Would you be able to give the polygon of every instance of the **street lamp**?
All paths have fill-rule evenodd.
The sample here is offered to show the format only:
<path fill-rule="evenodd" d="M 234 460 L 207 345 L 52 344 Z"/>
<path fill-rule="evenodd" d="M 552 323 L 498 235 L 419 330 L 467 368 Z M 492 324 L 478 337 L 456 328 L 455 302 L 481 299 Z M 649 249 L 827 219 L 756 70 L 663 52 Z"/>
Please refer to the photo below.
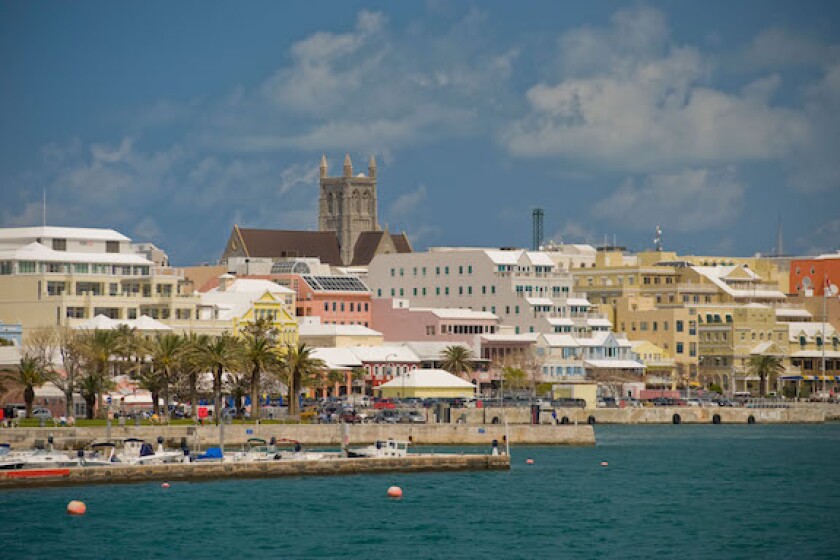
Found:
<path fill-rule="evenodd" d="M 389 362 L 390 357 L 397 357 L 399 356 L 395 353 L 390 353 L 385 356 L 385 360 L 388 365 L 387 364 L 388 370 L 388 374 L 391 375 L 393 371 L 393 369 Z M 404 392 L 404 378 L 403 380 L 403 394 Z M 402 394 L 401 393 L 400 398 L 402 398 Z"/>

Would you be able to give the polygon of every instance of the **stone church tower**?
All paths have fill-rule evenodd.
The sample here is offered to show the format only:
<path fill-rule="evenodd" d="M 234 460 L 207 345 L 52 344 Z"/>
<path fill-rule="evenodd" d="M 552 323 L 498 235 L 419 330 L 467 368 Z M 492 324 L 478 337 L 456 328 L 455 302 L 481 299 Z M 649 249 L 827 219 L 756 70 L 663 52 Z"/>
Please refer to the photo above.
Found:
<path fill-rule="evenodd" d="M 342 175 L 337 177 L 328 177 L 326 156 L 322 156 L 320 164 L 320 184 L 319 231 L 336 231 L 343 261 L 347 266 L 352 262 L 356 243 L 361 233 L 371 231 L 381 231 L 377 218 L 376 167 L 375 157 L 371 156 L 367 176 L 361 173 L 354 177 L 350 155 L 345 156 Z"/>

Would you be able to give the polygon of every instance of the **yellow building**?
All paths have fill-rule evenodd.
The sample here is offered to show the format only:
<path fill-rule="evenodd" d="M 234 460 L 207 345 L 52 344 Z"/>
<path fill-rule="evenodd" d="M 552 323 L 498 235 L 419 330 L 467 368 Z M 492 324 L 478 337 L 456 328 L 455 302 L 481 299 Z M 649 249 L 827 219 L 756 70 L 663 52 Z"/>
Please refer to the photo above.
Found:
<path fill-rule="evenodd" d="M 701 356 L 700 375 L 704 380 L 711 380 L 726 388 L 730 388 L 736 392 L 753 392 L 758 390 L 759 378 L 750 374 L 749 365 L 751 357 L 759 355 L 772 355 L 782 358 L 785 369 L 790 369 L 789 348 L 789 328 L 787 324 L 777 322 L 775 308 L 761 304 L 748 304 L 741 306 L 705 306 L 698 309 L 698 321 L 699 351 Z"/>
<path fill-rule="evenodd" d="M 252 302 L 252 306 L 240 317 L 233 317 L 233 332 L 241 335 L 248 326 L 259 320 L 266 320 L 277 333 L 277 340 L 280 345 L 298 345 L 298 324 L 295 317 L 289 313 L 285 301 L 267 290 L 263 295 Z"/>
<path fill-rule="evenodd" d="M 390 398 L 398 397 L 403 398 L 469 398 L 475 395 L 476 386 L 444 370 L 436 369 L 413 369 L 390 381 L 377 386 L 375 390 L 381 397 Z"/>
<path fill-rule="evenodd" d="M 698 363 L 697 308 L 678 305 L 658 305 L 653 295 L 631 295 L 616 298 L 615 310 L 616 320 L 615 327 L 617 332 L 624 332 L 631 341 L 649 341 L 662 349 L 683 374 L 696 374 Z"/>
<path fill-rule="evenodd" d="M 689 371 L 688 368 L 679 368 L 677 363 L 665 349 L 647 340 L 633 340 L 631 344 L 632 351 L 635 355 L 637 360 L 641 361 L 645 366 L 645 385 L 655 385 L 659 386 L 666 384 L 674 388 L 678 386 L 685 386 L 690 382 L 687 375 Z"/>
<path fill-rule="evenodd" d="M 575 382 L 566 382 L 552 385 L 552 395 L 553 399 L 583 399 L 586 403 L 586 409 L 597 408 L 597 397 L 598 383 L 591 381 L 579 381 Z"/>
<path fill-rule="evenodd" d="M 815 322 L 792 322 L 787 324 L 791 361 L 791 370 L 787 375 L 791 381 L 805 382 L 811 390 L 833 390 L 836 394 L 840 372 L 840 333 L 831 323 Z M 801 394 L 801 382 L 797 388 L 797 394 Z"/>

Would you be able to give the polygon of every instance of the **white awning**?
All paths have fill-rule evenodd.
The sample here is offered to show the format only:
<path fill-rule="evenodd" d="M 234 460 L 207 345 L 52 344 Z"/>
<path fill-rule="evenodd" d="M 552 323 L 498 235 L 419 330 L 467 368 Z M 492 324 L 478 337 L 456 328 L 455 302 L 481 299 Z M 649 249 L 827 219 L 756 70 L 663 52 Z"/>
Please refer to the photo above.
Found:
<path fill-rule="evenodd" d="M 584 366 L 599 369 L 644 369 L 645 365 L 639 362 L 632 360 L 594 359 L 596 360 L 588 360 L 584 361 Z"/>

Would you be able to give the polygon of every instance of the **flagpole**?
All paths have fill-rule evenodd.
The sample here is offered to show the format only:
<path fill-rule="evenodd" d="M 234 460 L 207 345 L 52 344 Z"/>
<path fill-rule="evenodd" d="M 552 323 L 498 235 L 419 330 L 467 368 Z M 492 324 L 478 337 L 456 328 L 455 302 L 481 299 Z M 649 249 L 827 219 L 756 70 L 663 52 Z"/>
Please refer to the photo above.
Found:
<path fill-rule="evenodd" d="M 826 345 L 825 332 L 825 327 L 827 319 L 826 303 L 828 290 L 830 285 L 828 279 L 827 272 L 824 272 L 823 293 L 822 333 L 822 357 L 821 361 L 822 381 L 822 390 L 824 394 L 826 390 L 826 360 L 825 349 Z"/>

